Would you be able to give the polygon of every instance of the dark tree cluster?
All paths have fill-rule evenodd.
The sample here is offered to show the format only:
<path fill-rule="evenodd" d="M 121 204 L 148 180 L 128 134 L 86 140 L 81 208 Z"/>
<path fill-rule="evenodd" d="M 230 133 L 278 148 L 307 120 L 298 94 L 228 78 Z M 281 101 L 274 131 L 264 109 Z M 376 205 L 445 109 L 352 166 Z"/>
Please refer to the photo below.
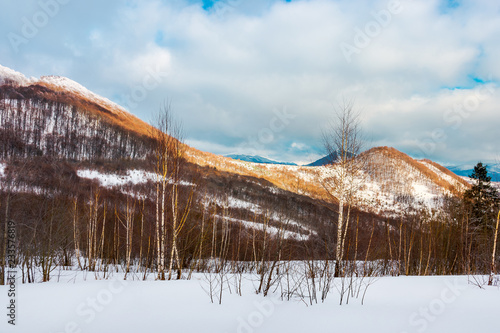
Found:
<path fill-rule="evenodd" d="M 491 184 L 491 178 L 488 174 L 487 170 L 487 166 L 480 162 L 475 167 L 473 172 L 469 177 L 475 180 L 475 182 L 470 189 L 465 192 L 464 196 L 472 225 L 476 228 L 491 231 L 494 226 L 500 203 L 500 198 L 498 192 Z"/>

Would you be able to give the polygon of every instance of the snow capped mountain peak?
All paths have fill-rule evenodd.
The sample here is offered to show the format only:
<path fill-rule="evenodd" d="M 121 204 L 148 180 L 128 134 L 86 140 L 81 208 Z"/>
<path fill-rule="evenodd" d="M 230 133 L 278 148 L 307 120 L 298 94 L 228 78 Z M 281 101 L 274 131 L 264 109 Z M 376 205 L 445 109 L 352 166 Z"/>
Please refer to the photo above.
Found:
<path fill-rule="evenodd" d="M 36 95 L 45 100 L 56 101 L 65 103 L 82 108 L 128 130 L 147 136 L 151 136 L 151 130 L 150 125 L 141 120 L 116 103 L 91 91 L 80 84 L 66 77 L 58 76 L 43 76 L 40 78 L 27 78 L 22 74 L 6 67 L 0 65 L 0 86 L 11 85 L 14 90 L 27 91 L 32 95 Z"/>
<path fill-rule="evenodd" d="M 10 82 L 14 82 L 20 85 L 28 85 L 37 80 L 34 78 L 28 78 L 24 75 L 7 67 L 0 65 L 0 84 L 4 84 Z"/>
<path fill-rule="evenodd" d="M 104 107 L 126 115 L 129 115 L 128 111 L 119 105 L 91 91 L 80 84 L 66 77 L 50 75 L 48 76 L 43 76 L 39 79 L 32 77 L 33 78 L 28 78 L 24 75 L 7 67 L 0 65 L 0 85 L 8 83 L 14 83 L 20 86 L 42 85 L 57 91 L 62 91 L 72 93 L 87 99 Z"/>

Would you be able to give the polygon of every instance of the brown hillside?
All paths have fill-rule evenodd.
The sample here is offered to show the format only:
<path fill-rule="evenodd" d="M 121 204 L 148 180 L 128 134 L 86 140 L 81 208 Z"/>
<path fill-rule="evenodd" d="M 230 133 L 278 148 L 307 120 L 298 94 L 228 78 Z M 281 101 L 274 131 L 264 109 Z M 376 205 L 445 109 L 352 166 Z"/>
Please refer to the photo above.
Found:
<path fill-rule="evenodd" d="M 50 78 L 22 86 L 13 84 L 0 86 L 0 92 L 9 92 L 9 95 L 24 99 L 42 99 L 73 106 L 82 111 L 97 115 L 111 124 L 125 129 L 140 136 L 151 137 L 155 131 L 152 126 L 133 115 L 114 103 L 92 93 L 80 86 L 62 78 Z M 210 169 L 263 179 L 271 183 L 280 189 L 302 195 L 306 195 L 316 199 L 327 199 L 327 194 L 322 185 L 322 181 L 325 175 L 323 167 L 309 167 L 259 164 L 237 161 L 210 153 L 200 151 L 194 148 L 185 145 L 187 160 L 192 163 Z M 364 156 L 380 156 L 378 164 L 371 166 L 372 170 L 381 166 L 385 169 L 406 164 L 413 170 L 417 170 L 420 175 L 438 187 L 450 193 L 457 194 L 462 190 L 456 187 L 457 183 L 467 187 L 468 185 L 465 181 L 440 165 L 431 161 L 425 160 L 420 162 L 401 152 L 391 147 L 377 147 L 364 152 Z M 389 172 L 390 175 L 397 175 L 398 179 L 373 180 L 383 189 L 391 189 L 391 183 L 399 183 L 404 184 L 405 180 L 401 173 Z M 384 163 L 385 159 L 394 161 L 394 163 Z M 427 166 L 423 162 L 432 166 L 435 170 Z"/>
<path fill-rule="evenodd" d="M 456 180 L 458 182 L 462 184 L 467 187 L 470 187 L 470 184 L 462 178 L 456 175 L 456 174 L 444 167 L 439 164 L 428 159 L 421 160 L 432 165 L 438 169 L 442 172 Z"/>
<path fill-rule="evenodd" d="M 74 92 L 65 91 L 58 87 L 46 82 L 41 81 L 35 85 L 30 86 L 35 94 L 41 93 L 43 97 L 49 100 L 70 104 L 91 113 L 99 115 L 113 124 L 120 126 L 126 129 L 143 136 L 151 136 L 152 131 L 150 125 L 132 114 L 122 109 L 108 105 L 103 105 L 97 100 L 92 100 L 83 94 Z M 43 87 L 47 89 L 39 89 L 38 87 Z"/>
<path fill-rule="evenodd" d="M 447 190 L 454 194 L 458 194 L 459 190 L 454 185 L 440 177 L 434 172 L 424 165 L 406 154 L 395 149 L 395 148 L 383 146 L 384 147 L 376 147 L 369 150 L 363 153 L 368 155 L 375 154 L 381 154 L 381 155 L 391 159 L 397 159 L 405 162 L 409 165 L 416 169 L 425 176 L 438 186 Z M 437 163 L 427 160 L 423 160 L 428 163 L 429 163 L 461 184 L 468 187 L 469 185 L 462 179 Z"/>

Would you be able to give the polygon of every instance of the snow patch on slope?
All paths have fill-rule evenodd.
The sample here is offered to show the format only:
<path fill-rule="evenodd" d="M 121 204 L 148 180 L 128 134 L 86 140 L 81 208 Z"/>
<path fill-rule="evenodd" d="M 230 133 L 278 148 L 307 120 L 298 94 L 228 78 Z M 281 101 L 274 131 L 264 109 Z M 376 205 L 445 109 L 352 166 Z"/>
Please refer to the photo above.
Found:
<path fill-rule="evenodd" d="M 98 180 L 101 186 L 106 187 L 110 187 L 130 185 L 135 185 L 147 183 L 149 181 L 156 181 L 158 176 L 154 173 L 141 170 L 128 170 L 126 175 L 112 174 L 105 174 L 95 170 L 86 170 L 78 170 L 77 175 L 82 178 Z M 180 181 L 179 184 L 185 186 L 194 186 L 194 184 L 184 181 Z M 171 181 L 168 183 L 172 183 Z"/>
<path fill-rule="evenodd" d="M 286 238 L 291 238 L 308 239 L 312 234 L 317 235 L 317 232 L 300 223 L 278 213 L 266 211 L 258 204 L 230 196 L 225 199 L 212 197 L 205 200 L 202 204 L 206 207 L 210 206 L 210 204 L 215 203 L 222 207 L 229 208 L 244 209 L 256 215 L 267 215 L 269 221 L 278 225 L 283 225 L 285 230 L 283 231 Z M 233 218 L 226 217 L 229 221 L 242 223 L 246 227 L 251 227 L 259 230 L 263 230 L 264 226 L 262 223 Z M 279 229 L 273 226 L 268 226 L 267 232 L 275 236 L 278 233 Z M 293 228 L 299 232 L 290 231 L 289 228 Z M 220 218 L 224 218 L 221 215 L 216 215 Z"/>
<path fill-rule="evenodd" d="M 78 170 L 77 173 L 79 177 L 89 179 L 98 180 L 101 186 L 106 187 L 122 186 L 131 184 L 135 185 L 148 182 L 150 180 L 156 180 L 156 174 L 138 170 L 128 170 L 126 175 L 110 174 L 105 174 L 95 170 Z"/>
<path fill-rule="evenodd" d="M 228 207 L 234 208 L 245 209 L 249 210 L 256 213 L 260 211 L 260 207 L 256 204 L 248 201 L 243 200 L 233 197 L 228 197 Z"/>
<path fill-rule="evenodd" d="M 414 197 L 416 198 L 417 202 L 421 203 L 427 207 L 436 208 L 435 203 L 438 198 L 438 194 L 432 190 L 429 186 L 423 184 L 419 184 L 413 183 L 415 184 L 412 184 L 414 191 Z"/>
<path fill-rule="evenodd" d="M 272 236 L 276 236 L 281 233 L 284 239 L 288 239 L 307 240 L 310 238 L 310 234 L 306 235 L 291 231 L 287 230 L 281 230 L 276 227 L 268 225 L 268 226 L 263 224 L 234 218 L 221 216 L 216 214 L 216 217 L 230 222 L 243 224 L 242 225 L 247 228 L 250 228 L 265 232 Z"/>

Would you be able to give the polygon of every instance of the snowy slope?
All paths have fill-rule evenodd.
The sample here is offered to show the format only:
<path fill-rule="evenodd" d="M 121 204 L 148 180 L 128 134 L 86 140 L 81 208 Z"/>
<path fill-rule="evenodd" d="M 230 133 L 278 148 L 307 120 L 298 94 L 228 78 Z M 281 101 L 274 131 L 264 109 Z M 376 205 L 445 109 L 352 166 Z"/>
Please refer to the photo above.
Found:
<path fill-rule="evenodd" d="M 445 196 L 451 196 L 455 193 L 459 193 L 467 189 L 467 184 L 461 179 L 446 171 L 440 166 L 430 161 L 418 161 L 392 148 L 379 147 L 368 152 L 368 160 L 364 175 L 365 183 L 362 187 L 358 196 L 362 205 L 368 209 L 382 214 L 395 216 L 403 212 L 411 212 L 423 209 L 429 211 L 439 209 Z"/>
<path fill-rule="evenodd" d="M 355 199 L 356 206 L 359 206 L 366 210 L 385 215 L 393 216 L 405 212 L 410 212 L 421 209 L 429 210 L 438 208 L 442 195 L 447 193 L 443 191 L 411 164 L 401 159 L 385 155 L 383 151 L 375 151 L 368 155 L 370 156 L 362 173 L 358 174 L 356 180 L 359 184 L 355 193 Z M 322 177 L 325 179 L 330 176 L 332 167 L 323 167 Z"/>

